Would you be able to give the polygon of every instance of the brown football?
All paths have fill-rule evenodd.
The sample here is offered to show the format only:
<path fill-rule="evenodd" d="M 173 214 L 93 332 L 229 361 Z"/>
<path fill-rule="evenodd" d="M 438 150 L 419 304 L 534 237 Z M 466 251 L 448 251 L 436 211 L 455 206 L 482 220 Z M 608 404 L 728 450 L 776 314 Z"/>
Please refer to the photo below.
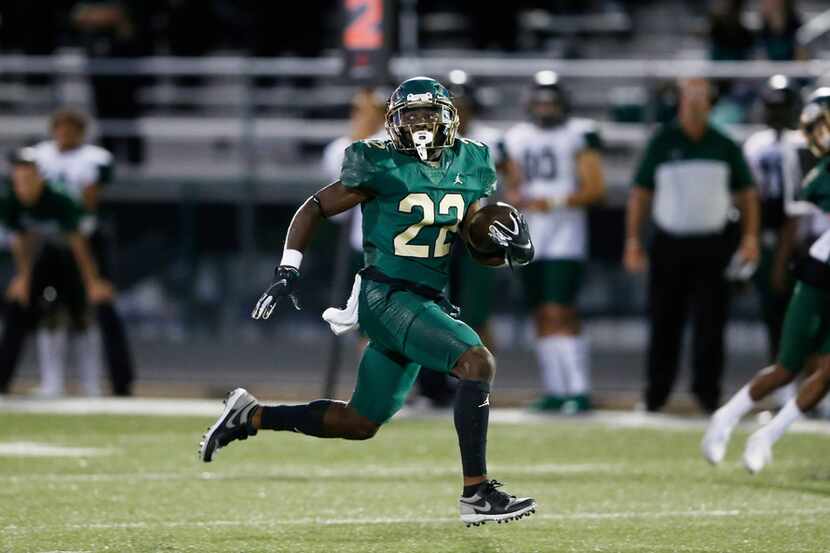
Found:
<path fill-rule="evenodd" d="M 491 224 L 495 221 L 499 221 L 509 228 L 513 228 L 514 224 L 510 216 L 513 208 L 505 204 L 494 204 L 485 206 L 475 213 L 469 221 L 468 236 L 467 244 L 470 249 L 483 256 L 501 255 L 502 247 L 492 240 L 489 235 L 489 229 Z"/>

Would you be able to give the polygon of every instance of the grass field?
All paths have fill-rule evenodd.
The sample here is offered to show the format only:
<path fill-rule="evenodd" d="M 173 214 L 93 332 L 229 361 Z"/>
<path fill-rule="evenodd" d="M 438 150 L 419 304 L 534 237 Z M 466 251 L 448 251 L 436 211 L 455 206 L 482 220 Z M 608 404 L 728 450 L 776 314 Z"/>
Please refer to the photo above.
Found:
<path fill-rule="evenodd" d="M 504 481 L 511 492 L 534 495 L 540 504 L 536 516 L 509 524 L 465 529 L 456 516 L 459 470 L 451 418 L 395 420 L 369 442 L 353 443 L 266 432 L 221 451 L 214 464 L 197 463 L 195 453 L 200 434 L 211 421 L 208 417 L 109 416 L 103 415 L 70 416 L 0 413 L 0 552 L 108 551 L 121 552 L 407 552 L 523 553 L 528 552 L 830 552 L 830 436 L 819 434 L 791 434 L 778 443 L 774 465 L 757 477 L 750 477 L 737 463 L 746 434 L 738 434 L 725 466 L 713 470 L 697 456 L 700 429 L 621 428 L 590 420 L 491 423 L 490 442 L 491 475 Z M 64 446 L 60 456 L 46 446 Z"/>

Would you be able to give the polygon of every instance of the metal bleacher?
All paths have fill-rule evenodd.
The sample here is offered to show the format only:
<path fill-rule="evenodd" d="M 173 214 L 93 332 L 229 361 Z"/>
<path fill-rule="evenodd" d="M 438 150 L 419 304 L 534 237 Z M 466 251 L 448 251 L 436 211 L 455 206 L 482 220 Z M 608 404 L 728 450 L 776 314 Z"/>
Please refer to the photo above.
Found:
<path fill-rule="evenodd" d="M 226 52 L 200 58 L 155 57 L 132 60 L 88 60 L 76 50 L 64 49 L 49 57 L 0 56 L 0 147 L 7 147 L 44 136 L 48 115 L 57 105 L 78 105 L 93 113 L 88 81 L 90 73 L 139 74 L 148 78 L 138 92 L 144 115 L 136 121 L 101 120 L 92 128 L 93 136 L 103 127 L 111 134 L 141 134 L 147 143 L 147 161 L 140 167 L 119 167 L 120 181 L 130 186 L 116 186 L 109 192 L 116 200 L 175 200 L 183 183 L 199 188 L 201 197 L 232 201 L 253 191 L 258 202 L 292 202 L 326 181 L 318 162 L 323 145 L 347 131 L 348 102 L 356 86 L 341 79 L 341 58 L 335 53 L 312 59 L 289 58 L 259 59 Z M 656 85 L 684 74 L 762 80 L 776 71 L 812 81 L 830 72 L 828 56 L 817 53 L 813 61 L 800 63 L 741 62 L 705 63 L 705 17 L 687 2 L 648 2 L 642 9 L 578 16 L 574 21 L 529 12 L 521 17 L 523 32 L 562 36 L 562 25 L 592 37 L 580 44 L 582 59 L 560 59 L 555 48 L 535 54 L 502 54 L 464 50 L 444 45 L 439 50 L 426 43 L 417 57 L 403 56 L 391 60 L 391 79 L 399 79 L 418 74 L 445 76 L 451 69 L 465 69 L 482 89 L 483 119 L 494 127 L 505 128 L 524 117 L 524 93 L 535 70 L 557 69 L 570 91 L 577 115 L 599 119 L 606 147 L 608 182 L 619 199 L 650 128 L 648 124 L 613 122 L 609 107 L 622 97 L 647 103 Z M 820 44 L 823 35 L 822 2 L 804 2 L 802 7 L 810 22 L 811 39 Z M 23 77 L 34 74 L 51 75 L 50 85 L 33 85 Z M 180 76 L 200 76 L 199 85 L 183 84 Z M 255 86 L 255 77 L 274 77 L 268 86 Z M 752 129 L 735 128 L 739 138 Z M 228 186 L 245 180 L 249 186 Z"/>
<path fill-rule="evenodd" d="M 344 116 L 353 87 L 340 82 L 338 57 L 320 59 L 296 72 L 282 71 L 292 64 L 302 65 L 305 60 L 284 60 L 285 66 L 276 67 L 280 75 L 295 77 L 313 73 L 318 85 L 308 89 L 287 83 L 261 91 L 247 84 L 250 74 L 268 70 L 254 67 L 251 59 L 220 57 L 203 59 L 152 59 L 118 63 L 121 70 L 133 64 L 135 69 L 154 74 L 157 82 L 141 91 L 142 103 L 149 107 L 137 123 L 114 120 L 102 121 L 91 130 L 95 135 L 104 125 L 111 134 L 139 133 L 147 140 L 148 162 L 142 167 L 120 169 L 121 177 L 142 185 L 115 188 L 111 193 L 122 199 L 173 199 L 177 193 L 176 181 L 195 181 L 208 196 L 232 199 L 241 189 L 225 185 L 227 180 L 254 179 L 259 201 L 294 201 L 325 181 L 318 159 L 324 144 L 348 131 Z M 417 74 L 442 75 L 457 67 L 469 71 L 490 93 L 483 117 L 488 124 L 504 129 L 523 117 L 522 94 L 532 74 L 542 68 L 556 68 L 573 90 L 577 112 L 599 118 L 607 149 L 609 185 L 618 189 L 626 185 L 638 150 L 646 139 L 650 127 L 639 123 L 616 123 L 606 120 L 610 93 L 627 85 L 637 90 L 683 74 L 740 76 L 760 81 L 773 72 L 814 79 L 830 72 L 830 62 L 822 60 L 800 63 L 710 63 L 687 60 L 610 60 L 566 61 L 543 58 L 400 58 L 393 61 L 393 73 L 400 78 Z M 35 60 L 0 57 L 0 63 L 7 71 L 24 62 L 30 72 L 39 65 L 51 67 L 61 94 L 60 103 L 89 106 L 84 73 L 101 68 L 72 56 Z M 33 114 L 31 108 L 0 113 L 0 148 L 42 136 L 47 128 L 49 108 Z M 208 79 L 199 89 L 189 90 L 172 84 L 173 76 L 198 70 L 208 75 Z M 740 137 L 750 129 L 735 128 Z"/>

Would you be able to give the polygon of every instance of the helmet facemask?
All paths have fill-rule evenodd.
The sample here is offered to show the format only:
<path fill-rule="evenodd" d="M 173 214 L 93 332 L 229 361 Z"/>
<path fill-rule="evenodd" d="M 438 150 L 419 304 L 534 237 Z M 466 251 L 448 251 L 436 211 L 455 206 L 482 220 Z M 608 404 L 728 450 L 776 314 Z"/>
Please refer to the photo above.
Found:
<path fill-rule="evenodd" d="M 453 146 L 459 122 L 456 110 L 450 102 L 432 101 L 432 94 L 425 94 L 415 98 L 410 97 L 406 103 L 393 107 L 387 112 L 386 125 L 387 131 L 398 150 L 404 152 L 415 152 L 421 161 L 436 160 L 442 149 Z"/>
<path fill-rule="evenodd" d="M 821 158 L 830 154 L 830 113 L 826 107 L 817 103 L 810 103 L 803 111 L 801 117 L 801 128 L 810 150 L 817 158 Z"/>

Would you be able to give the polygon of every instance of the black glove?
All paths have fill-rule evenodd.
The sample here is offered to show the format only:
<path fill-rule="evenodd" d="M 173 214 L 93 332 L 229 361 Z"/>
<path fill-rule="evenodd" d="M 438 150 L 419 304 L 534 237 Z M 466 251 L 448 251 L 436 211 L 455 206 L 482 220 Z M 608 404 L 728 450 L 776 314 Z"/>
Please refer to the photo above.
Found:
<path fill-rule="evenodd" d="M 294 290 L 296 282 L 300 275 L 298 270 L 294 267 L 284 265 L 276 267 L 274 281 L 263 294 L 257 303 L 251 315 L 253 319 L 268 319 L 271 315 L 273 311 L 283 298 L 288 297 L 292 302 L 295 309 L 299 310 L 300 306 L 299 301 Z"/>
<path fill-rule="evenodd" d="M 490 225 L 488 233 L 490 238 L 504 249 L 505 260 L 509 267 L 526 265 L 532 261 L 535 251 L 532 243 L 528 226 L 524 216 L 516 209 L 509 206 L 512 210 L 510 217 L 512 221 L 511 228 L 497 220 Z"/>

